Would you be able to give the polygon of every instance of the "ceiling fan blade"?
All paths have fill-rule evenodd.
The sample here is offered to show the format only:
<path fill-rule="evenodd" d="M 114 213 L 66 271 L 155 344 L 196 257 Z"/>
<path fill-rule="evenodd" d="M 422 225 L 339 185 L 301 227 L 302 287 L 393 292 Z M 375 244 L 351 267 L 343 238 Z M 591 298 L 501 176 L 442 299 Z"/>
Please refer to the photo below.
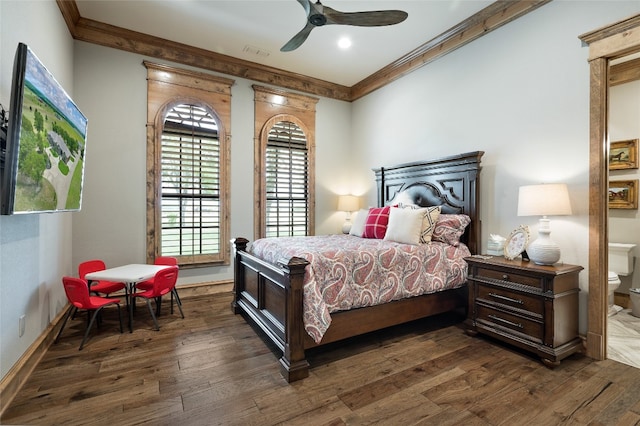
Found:
<path fill-rule="evenodd" d="M 308 16 L 310 13 L 311 7 L 310 0 L 299 0 L 297 1 L 301 4 L 305 11 L 305 14 Z"/>
<path fill-rule="evenodd" d="M 326 6 L 324 6 L 324 13 L 327 18 L 327 24 L 334 24 L 358 26 L 363 26 L 367 27 L 372 26 L 382 26 L 398 24 L 406 19 L 408 15 L 406 12 L 398 10 L 369 11 L 359 12 L 341 12 Z"/>
<path fill-rule="evenodd" d="M 296 49 L 303 44 L 308 37 L 311 31 L 315 27 L 312 23 L 307 23 L 303 29 L 299 32 L 280 49 L 280 51 L 285 52 L 291 51 Z"/>
<path fill-rule="evenodd" d="M 279 51 L 288 52 L 297 49 L 308 37 L 313 28 L 330 24 L 348 25 L 369 27 L 378 26 L 384 26 L 397 24 L 405 20 L 408 15 L 406 12 L 398 10 L 367 11 L 361 12 L 341 12 L 324 5 L 318 0 L 314 3 L 310 0 L 297 0 L 305 10 L 307 14 L 307 22 L 304 28 L 283 46 Z"/>

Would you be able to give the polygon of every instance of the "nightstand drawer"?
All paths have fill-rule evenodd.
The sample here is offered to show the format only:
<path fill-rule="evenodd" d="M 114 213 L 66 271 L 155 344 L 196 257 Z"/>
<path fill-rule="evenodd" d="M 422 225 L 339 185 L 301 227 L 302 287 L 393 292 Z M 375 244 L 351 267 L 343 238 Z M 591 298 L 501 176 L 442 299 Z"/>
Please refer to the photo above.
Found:
<path fill-rule="evenodd" d="M 477 283 L 478 290 L 477 299 L 483 299 L 491 303 L 497 303 L 511 307 L 531 312 L 541 316 L 544 314 L 544 300 L 540 297 L 524 294 L 509 290 Z"/>
<path fill-rule="evenodd" d="M 474 277 L 481 279 L 495 280 L 509 282 L 534 287 L 542 290 L 543 286 L 543 279 L 540 277 L 534 277 L 511 272 L 500 271 L 478 267 Z"/>
<path fill-rule="evenodd" d="M 477 304 L 477 318 L 478 322 L 490 323 L 493 327 L 505 328 L 519 334 L 525 338 L 540 343 L 543 341 L 544 333 L 544 327 L 542 322 L 537 322 L 520 316 Z"/>

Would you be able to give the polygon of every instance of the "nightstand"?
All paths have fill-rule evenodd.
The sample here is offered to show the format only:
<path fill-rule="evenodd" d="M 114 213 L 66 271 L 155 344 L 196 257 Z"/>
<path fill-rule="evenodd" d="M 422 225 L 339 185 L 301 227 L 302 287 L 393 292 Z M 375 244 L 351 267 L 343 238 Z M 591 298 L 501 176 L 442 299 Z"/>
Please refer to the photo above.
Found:
<path fill-rule="evenodd" d="M 584 268 L 576 265 L 558 264 L 547 266 L 536 265 L 533 261 L 508 260 L 503 257 L 480 258 L 471 256 L 465 259 L 469 266 L 468 276 L 469 300 L 468 318 L 465 322 L 468 334 L 482 333 L 518 347 L 532 352 L 539 356 L 545 365 L 552 367 L 559 365 L 561 360 L 582 349 L 582 342 L 578 334 L 579 290 L 578 274 Z"/>

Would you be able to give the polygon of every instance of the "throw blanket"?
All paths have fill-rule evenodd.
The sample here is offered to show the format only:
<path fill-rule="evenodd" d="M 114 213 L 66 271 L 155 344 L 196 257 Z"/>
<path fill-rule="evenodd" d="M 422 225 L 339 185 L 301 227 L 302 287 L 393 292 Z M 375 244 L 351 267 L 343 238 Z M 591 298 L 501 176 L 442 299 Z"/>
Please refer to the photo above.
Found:
<path fill-rule="evenodd" d="M 254 255 L 266 261 L 276 264 L 279 260 L 296 256 L 311 262 L 305 269 L 304 281 L 303 314 L 305 330 L 318 344 L 331 323 L 330 313 L 355 308 L 377 305 L 404 298 L 460 287 L 466 281 L 467 265 L 463 258 L 471 254 L 463 243 L 456 247 L 434 241 L 421 245 L 410 245 L 376 239 L 366 239 L 350 235 L 328 235 L 326 236 L 266 238 L 254 241 L 249 250 Z"/>

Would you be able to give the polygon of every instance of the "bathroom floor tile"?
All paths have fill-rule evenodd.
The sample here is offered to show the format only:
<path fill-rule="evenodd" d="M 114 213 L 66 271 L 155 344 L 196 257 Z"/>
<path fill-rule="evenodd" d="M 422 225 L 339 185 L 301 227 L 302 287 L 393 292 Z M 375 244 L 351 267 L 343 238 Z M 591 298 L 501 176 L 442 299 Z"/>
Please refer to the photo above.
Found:
<path fill-rule="evenodd" d="M 617 314 L 608 318 L 607 337 L 608 346 L 607 349 L 608 358 L 640 369 L 640 318 L 631 315 L 631 309 L 624 309 Z"/>

